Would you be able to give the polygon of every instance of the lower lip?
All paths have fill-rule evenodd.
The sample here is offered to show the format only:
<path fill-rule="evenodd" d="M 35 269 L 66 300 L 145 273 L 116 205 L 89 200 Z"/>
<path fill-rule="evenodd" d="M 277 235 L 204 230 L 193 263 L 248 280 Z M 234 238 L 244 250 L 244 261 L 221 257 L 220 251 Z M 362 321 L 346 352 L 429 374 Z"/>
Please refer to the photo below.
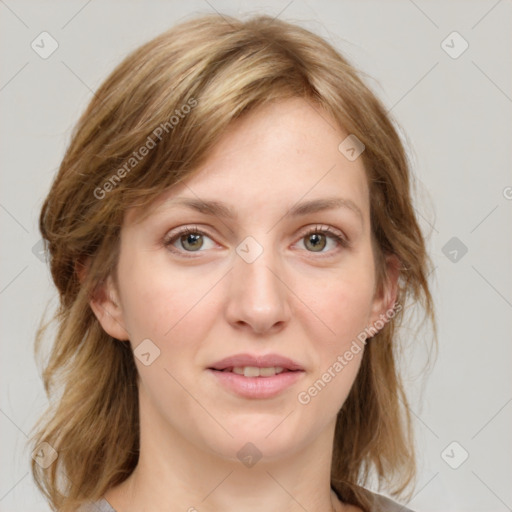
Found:
<path fill-rule="evenodd" d="M 289 371 L 280 373 L 270 377 L 245 377 L 236 373 L 207 369 L 220 383 L 230 390 L 243 397 L 248 398 L 270 398 L 277 395 L 297 382 L 303 375 L 305 371 Z"/>

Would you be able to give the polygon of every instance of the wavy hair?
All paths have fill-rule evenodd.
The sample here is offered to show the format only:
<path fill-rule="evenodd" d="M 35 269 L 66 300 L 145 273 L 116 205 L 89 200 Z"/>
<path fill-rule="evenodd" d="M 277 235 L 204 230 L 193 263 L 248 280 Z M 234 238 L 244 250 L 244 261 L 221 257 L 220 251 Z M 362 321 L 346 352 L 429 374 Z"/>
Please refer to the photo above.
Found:
<path fill-rule="evenodd" d="M 137 207 L 144 211 L 160 193 L 194 174 L 232 121 L 265 103 L 295 97 L 306 99 L 318 112 L 325 111 L 346 131 L 364 142 L 363 161 L 369 186 L 371 222 L 378 287 L 386 282 L 385 255 L 394 253 L 401 262 L 397 300 L 403 307 L 368 343 L 353 387 L 337 418 L 330 477 L 338 482 L 343 500 L 369 510 L 369 502 L 362 488 L 374 470 L 379 486 L 384 482 L 393 496 L 401 495 L 416 477 L 416 461 L 410 410 L 398 366 L 398 330 L 410 305 L 418 305 L 433 325 L 433 339 L 438 342 L 434 307 L 427 278 L 432 265 L 412 204 L 413 185 L 410 164 L 392 118 L 363 79 L 363 75 L 325 39 L 298 25 L 259 15 L 243 21 L 230 16 L 202 15 L 178 24 L 128 55 L 100 86 L 73 131 L 71 140 L 40 212 L 39 226 L 47 251 L 52 277 L 59 294 L 59 305 L 49 322 L 44 314 L 35 337 L 35 357 L 42 365 L 42 379 L 50 404 L 33 429 L 30 442 L 34 450 L 44 442 L 55 449 L 59 457 L 46 469 L 33 458 L 31 467 L 35 482 L 54 510 L 71 511 L 88 501 L 99 499 L 110 488 L 124 481 L 137 465 L 139 449 L 138 375 L 130 345 L 110 337 L 102 328 L 88 303 L 109 276 L 115 276 L 122 221 L 127 208 Z M 52 322 L 57 326 L 47 358 L 41 358 L 42 339 Z M 83 281 L 78 274 L 87 261 L 87 272 Z"/>

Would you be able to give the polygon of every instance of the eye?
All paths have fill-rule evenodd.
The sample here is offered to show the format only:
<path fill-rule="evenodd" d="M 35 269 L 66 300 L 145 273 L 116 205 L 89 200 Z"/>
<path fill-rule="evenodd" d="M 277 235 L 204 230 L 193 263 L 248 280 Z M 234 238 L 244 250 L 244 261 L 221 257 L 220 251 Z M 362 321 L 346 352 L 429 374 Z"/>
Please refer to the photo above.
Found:
<path fill-rule="evenodd" d="M 191 228 L 187 227 L 168 237 L 164 241 L 164 245 L 169 248 L 173 252 L 182 252 L 179 250 L 174 250 L 170 247 L 175 247 L 177 243 L 181 245 L 181 249 L 187 252 L 201 252 L 200 250 L 204 245 L 202 238 L 206 237 L 210 237 L 204 232 L 195 227 Z"/>
<path fill-rule="evenodd" d="M 175 253 L 184 253 L 202 252 L 201 249 L 205 247 L 204 242 L 205 237 L 211 241 L 210 237 L 208 234 L 194 226 L 195 227 L 186 227 L 180 230 L 176 233 L 172 233 L 164 239 L 163 244 L 170 250 Z M 350 247 L 350 243 L 341 232 L 338 232 L 329 227 L 315 226 L 302 235 L 301 240 L 305 239 L 305 246 L 313 249 L 308 252 L 318 252 L 316 253 L 328 252 L 323 250 L 327 245 L 327 241 L 329 238 L 339 245 L 346 248 Z M 178 245 L 182 247 L 175 247 Z"/>
<path fill-rule="evenodd" d="M 327 246 L 327 239 L 331 238 L 333 240 L 339 245 L 346 248 L 350 247 L 349 241 L 341 234 L 329 227 L 316 226 L 307 231 L 301 238 L 301 240 L 306 239 L 304 243 L 306 247 L 312 248 L 312 252 L 322 252 L 322 249 Z"/>

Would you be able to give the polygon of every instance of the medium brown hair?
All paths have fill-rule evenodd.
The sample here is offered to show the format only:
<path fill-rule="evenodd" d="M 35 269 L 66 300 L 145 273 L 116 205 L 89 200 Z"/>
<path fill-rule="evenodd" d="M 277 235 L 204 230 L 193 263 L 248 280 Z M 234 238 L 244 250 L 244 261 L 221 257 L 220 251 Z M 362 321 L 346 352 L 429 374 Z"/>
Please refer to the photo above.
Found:
<path fill-rule="evenodd" d="M 397 301 L 403 307 L 367 344 L 356 379 L 337 419 L 331 475 L 342 487 L 342 499 L 368 510 L 369 504 L 360 487 L 366 483 L 373 467 L 379 483 L 385 482 L 393 496 L 400 495 L 415 478 L 416 467 L 410 411 L 397 365 L 397 330 L 409 305 L 419 304 L 432 325 L 437 340 L 433 303 L 427 279 L 431 264 L 411 200 L 412 183 L 407 156 L 390 116 L 358 72 L 332 45 L 303 27 L 261 15 L 244 21 L 228 16 L 204 15 L 179 24 L 134 51 L 106 78 L 80 119 L 42 209 L 38 223 L 48 251 L 52 276 L 61 300 L 52 320 L 58 325 L 42 376 L 50 405 L 35 427 L 31 442 L 35 450 L 44 440 L 58 452 L 58 458 L 45 470 L 33 459 L 32 470 L 36 483 L 54 509 L 69 511 L 85 502 L 101 498 L 108 489 L 124 481 L 137 466 L 139 448 L 137 371 L 129 344 L 112 338 L 103 330 L 88 303 L 108 276 L 115 275 L 122 221 L 128 208 L 137 207 L 144 211 L 159 194 L 183 180 L 191 177 L 233 120 L 267 102 L 296 97 L 306 99 L 320 114 L 327 113 L 348 133 L 355 135 L 365 146 L 363 161 L 369 186 L 371 222 L 378 287 L 386 284 L 385 254 L 395 254 L 401 262 Z M 40 357 L 42 336 L 50 323 L 42 320 L 36 335 L 35 354 Z M 87 261 L 86 279 L 80 280 L 77 270 Z M 141 159 L 135 156 L 143 146 L 149 149 Z"/>

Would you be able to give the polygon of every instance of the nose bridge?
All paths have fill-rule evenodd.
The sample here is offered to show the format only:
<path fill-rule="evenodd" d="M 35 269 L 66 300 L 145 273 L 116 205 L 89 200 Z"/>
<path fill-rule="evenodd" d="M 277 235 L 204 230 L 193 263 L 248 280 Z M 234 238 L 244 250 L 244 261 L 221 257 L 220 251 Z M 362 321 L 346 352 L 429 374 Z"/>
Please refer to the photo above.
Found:
<path fill-rule="evenodd" d="M 260 331 L 271 328 L 274 324 L 287 320 L 289 311 L 287 288 L 284 283 L 285 279 L 282 275 L 283 263 L 278 252 L 274 250 L 271 234 L 257 235 L 259 240 L 252 236 L 247 236 L 237 247 L 233 270 L 231 278 L 230 311 L 231 320 L 251 324 L 254 329 Z"/>

